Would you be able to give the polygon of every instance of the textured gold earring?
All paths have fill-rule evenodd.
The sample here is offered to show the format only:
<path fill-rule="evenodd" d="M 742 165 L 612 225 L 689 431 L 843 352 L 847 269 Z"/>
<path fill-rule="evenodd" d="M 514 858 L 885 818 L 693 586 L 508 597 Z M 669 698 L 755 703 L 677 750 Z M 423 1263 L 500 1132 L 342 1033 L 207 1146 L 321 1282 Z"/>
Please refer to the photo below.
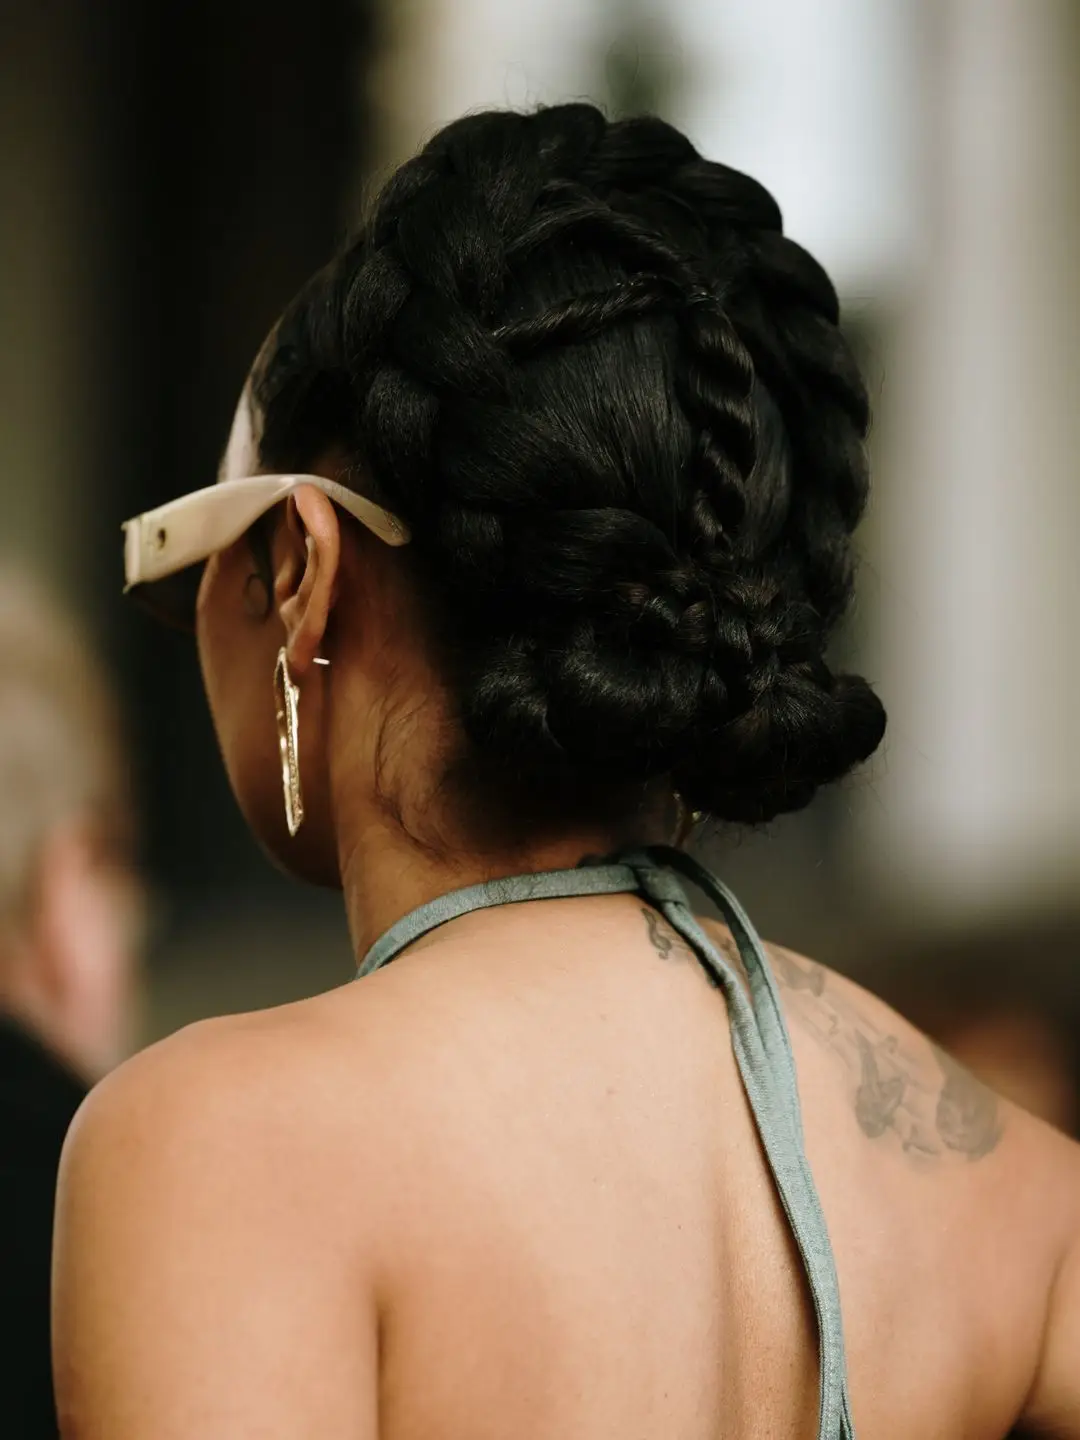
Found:
<path fill-rule="evenodd" d="M 290 836 L 295 836 L 305 818 L 299 764 L 298 707 L 299 691 L 289 673 L 286 651 L 283 646 L 278 653 L 274 674 L 275 704 L 286 820 Z"/>

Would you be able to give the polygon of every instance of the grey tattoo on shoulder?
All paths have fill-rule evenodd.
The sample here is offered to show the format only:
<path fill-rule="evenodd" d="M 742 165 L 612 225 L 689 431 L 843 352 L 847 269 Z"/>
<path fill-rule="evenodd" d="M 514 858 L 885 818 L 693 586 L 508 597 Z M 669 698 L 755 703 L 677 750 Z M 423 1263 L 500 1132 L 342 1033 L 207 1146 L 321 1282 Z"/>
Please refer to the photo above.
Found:
<path fill-rule="evenodd" d="M 825 972 L 823 967 L 812 962 L 805 961 L 779 946 L 768 947 L 774 971 L 785 986 L 794 990 L 804 989 L 817 997 L 823 993 L 825 982 Z"/>
<path fill-rule="evenodd" d="M 944 1076 L 944 1084 L 938 1097 L 936 1116 L 937 1129 L 945 1146 L 974 1160 L 990 1153 L 1001 1139 L 1002 1127 L 997 1096 L 947 1053 L 933 1044 L 932 1049 Z"/>
<path fill-rule="evenodd" d="M 682 938 L 668 925 L 660 914 L 650 907 L 642 905 L 641 911 L 646 923 L 649 941 L 656 953 L 663 959 L 673 958 L 682 959 L 693 957 L 690 948 Z"/>
<path fill-rule="evenodd" d="M 899 1140 L 903 1152 L 916 1160 L 944 1159 L 950 1154 L 973 1162 L 991 1153 L 1002 1137 L 1003 1123 L 996 1095 L 933 1043 L 913 1032 L 905 1037 L 887 1031 L 841 987 L 829 984 L 826 969 L 771 944 L 768 949 L 775 977 L 786 994 L 786 1011 L 843 1061 L 851 1085 L 855 1119 L 862 1133 L 873 1142 L 891 1135 Z"/>

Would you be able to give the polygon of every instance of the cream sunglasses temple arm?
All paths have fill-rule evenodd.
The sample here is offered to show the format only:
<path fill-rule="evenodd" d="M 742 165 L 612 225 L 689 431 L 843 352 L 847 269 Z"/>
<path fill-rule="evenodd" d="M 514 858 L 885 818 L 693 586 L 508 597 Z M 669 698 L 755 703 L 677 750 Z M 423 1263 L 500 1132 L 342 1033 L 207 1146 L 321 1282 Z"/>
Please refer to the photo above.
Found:
<path fill-rule="evenodd" d="M 238 540 L 260 516 L 303 484 L 316 487 L 388 545 L 399 546 L 409 543 L 410 535 L 404 523 L 388 511 L 338 483 L 317 475 L 292 474 L 259 476 L 222 482 L 179 498 L 125 522 L 125 590 L 162 579 L 209 557 Z"/>

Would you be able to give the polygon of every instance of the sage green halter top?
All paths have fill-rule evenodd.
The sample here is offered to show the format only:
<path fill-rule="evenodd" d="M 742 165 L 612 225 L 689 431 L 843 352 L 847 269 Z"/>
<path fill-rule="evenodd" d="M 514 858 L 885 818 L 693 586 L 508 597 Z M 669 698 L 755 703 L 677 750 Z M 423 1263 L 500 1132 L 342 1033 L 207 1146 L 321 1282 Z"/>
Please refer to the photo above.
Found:
<path fill-rule="evenodd" d="M 854 1440 L 836 1270 L 826 1224 L 805 1153 L 793 1054 L 775 985 L 761 941 L 737 900 L 712 874 L 687 855 L 667 847 L 656 847 L 622 856 L 616 863 L 585 864 L 577 868 L 499 879 L 449 893 L 405 916 L 375 943 L 359 966 L 358 979 L 385 965 L 420 937 L 450 920 L 476 910 L 520 902 L 601 894 L 637 893 L 685 939 L 726 997 L 734 1054 L 777 1189 L 803 1261 L 815 1310 L 819 1338 L 820 1386 L 818 1440 Z M 749 998 L 729 961 L 717 950 L 692 914 L 680 876 L 695 885 L 718 906 L 736 941 L 749 983 Z"/>

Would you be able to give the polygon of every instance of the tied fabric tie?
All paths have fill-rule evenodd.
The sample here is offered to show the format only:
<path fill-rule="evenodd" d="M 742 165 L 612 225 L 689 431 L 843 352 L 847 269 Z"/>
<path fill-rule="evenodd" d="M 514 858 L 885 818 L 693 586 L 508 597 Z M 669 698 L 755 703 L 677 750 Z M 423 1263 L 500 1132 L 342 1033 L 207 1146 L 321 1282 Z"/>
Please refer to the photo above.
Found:
<path fill-rule="evenodd" d="M 725 995 L 731 1028 L 733 1051 L 776 1188 L 800 1253 L 814 1305 L 819 1347 L 819 1440 L 854 1440 L 837 1274 L 827 1226 L 805 1152 L 794 1057 L 776 986 L 761 940 L 736 898 L 710 871 L 682 851 L 660 846 L 631 852 L 610 863 L 584 864 L 576 868 L 498 879 L 448 893 L 404 916 L 372 946 L 358 968 L 359 979 L 386 965 L 419 938 L 451 920 L 474 911 L 528 901 L 635 892 L 657 910 L 690 947 Z M 683 879 L 700 889 L 720 910 L 736 943 L 748 984 L 748 994 L 731 962 L 712 942 L 691 911 Z"/>

